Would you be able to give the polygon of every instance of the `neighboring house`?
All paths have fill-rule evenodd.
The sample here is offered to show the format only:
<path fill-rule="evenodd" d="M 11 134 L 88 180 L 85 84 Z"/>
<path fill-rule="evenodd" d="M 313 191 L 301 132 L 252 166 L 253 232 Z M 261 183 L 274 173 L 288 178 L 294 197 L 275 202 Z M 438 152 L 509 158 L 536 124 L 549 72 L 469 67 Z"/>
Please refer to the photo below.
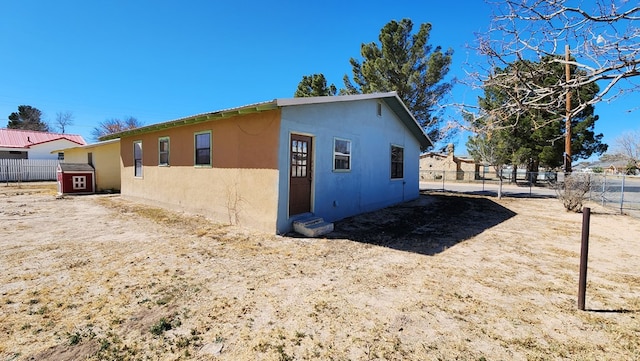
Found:
<path fill-rule="evenodd" d="M 0 159 L 36 159 L 40 160 L 49 159 L 59 159 L 62 155 L 51 153 L 53 150 L 86 144 L 82 136 L 78 135 L 64 134 L 14 129 L 1 128 L 0 131 Z"/>
<path fill-rule="evenodd" d="M 478 178 L 481 166 L 472 159 L 463 158 L 454 156 L 454 145 L 449 143 L 446 154 L 430 152 L 421 155 L 419 163 L 420 165 L 420 176 L 421 180 L 427 180 L 442 179 L 443 172 L 445 172 L 446 179 L 453 180 L 474 180 Z"/>
<path fill-rule="evenodd" d="M 281 234 L 291 230 L 293 219 L 311 213 L 330 222 L 417 198 L 419 194 L 418 161 L 420 152 L 430 146 L 431 142 L 396 93 L 281 99 L 198 115 L 112 134 L 102 139 L 120 138 L 121 160 L 121 194 L 125 197 L 202 214 L 213 220 Z"/>
<path fill-rule="evenodd" d="M 95 169 L 95 192 L 105 192 L 112 191 L 116 192 L 120 190 L 120 171 L 121 167 L 120 160 L 120 139 L 113 139 L 111 140 L 80 146 L 55 150 L 51 153 L 64 153 L 64 158 L 63 163 L 68 163 L 87 164 L 91 166 Z"/>

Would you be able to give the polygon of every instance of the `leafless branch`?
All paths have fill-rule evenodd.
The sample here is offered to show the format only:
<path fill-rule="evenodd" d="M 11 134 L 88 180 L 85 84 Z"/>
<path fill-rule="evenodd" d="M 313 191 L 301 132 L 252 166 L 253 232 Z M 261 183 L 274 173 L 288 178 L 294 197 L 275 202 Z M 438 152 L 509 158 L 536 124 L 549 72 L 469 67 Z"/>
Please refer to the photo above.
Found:
<path fill-rule="evenodd" d="M 481 117 L 492 116 L 498 124 L 501 119 L 512 119 L 514 115 L 535 110 L 561 109 L 567 93 L 588 84 L 597 83 L 601 89 L 594 98 L 580 103 L 580 99 L 571 99 L 575 103 L 570 115 L 575 116 L 589 106 L 602 101 L 611 101 L 629 92 L 640 90 L 640 85 L 637 81 L 640 71 L 640 8 L 635 1 L 619 0 L 596 0 L 592 2 L 581 2 L 579 7 L 569 5 L 567 0 L 486 0 L 494 8 L 494 16 L 487 32 L 478 36 L 477 51 L 487 59 L 487 63 L 469 74 L 476 89 L 491 86 L 504 89 L 509 96 L 505 106 Z M 531 81 L 545 75 L 540 73 L 545 67 L 526 69 L 513 69 L 508 73 L 498 73 L 495 69 L 502 69 L 518 60 L 538 62 L 553 55 L 553 62 L 568 64 L 577 69 L 570 81 L 560 78 L 542 87 Z M 563 57 L 565 44 L 571 49 L 571 60 L 567 62 Z M 565 115 L 557 114 L 559 120 Z"/>

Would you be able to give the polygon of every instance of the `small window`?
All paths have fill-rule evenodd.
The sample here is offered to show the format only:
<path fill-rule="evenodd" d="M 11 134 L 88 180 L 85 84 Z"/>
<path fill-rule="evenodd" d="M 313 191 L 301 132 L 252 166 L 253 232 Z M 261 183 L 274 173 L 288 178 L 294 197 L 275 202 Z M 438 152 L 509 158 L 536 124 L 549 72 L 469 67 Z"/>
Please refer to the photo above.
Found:
<path fill-rule="evenodd" d="M 86 176 L 72 176 L 72 181 L 73 185 L 72 186 L 74 190 L 79 190 L 86 189 Z"/>
<path fill-rule="evenodd" d="M 377 104 L 377 116 L 380 117 L 382 116 L 382 105 L 379 101 Z"/>
<path fill-rule="evenodd" d="M 137 141 L 133 143 L 134 147 L 134 176 L 137 177 L 142 177 L 143 172 L 142 155 L 142 143 L 141 141 Z"/>
<path fill-rule="evenodd" d="M 309 149 L 308 148 L 308 142 L 301 140 L 292 139 L 291 148 L 291 178 L 305 178 L 307 177 Z"/>
<path fill-rule="evenodd" d="M 167 137 L 161 137 L 163 138 L 159 138 L 159 160 L 158 165 L 163 166 L 168 166 L 169 164 L 169 138 Z"/>
<path fill-rule="evenodd" d="M 195 133 L 195 166 L 209 166 L 212 164 L 211 159 L 211 132 L 204 132 L 200 133 Z"/>
<path fill-rule="evenodd" d="M 58 160 L 64 160 L 64 152 L 58 152 L 58 157 L 57 155 Z"/>
<path fill-rule="evenodd" d="M 334 138 L 334 170 L 339 171 L 347 171 L 351 170 L 351 141 L 349 140 Z"/>
<path fill-rule="evenodd" d="M 403 149 L 402 147 L 391 145 L 391 179 L 398 179 L 403 178 Z"/>

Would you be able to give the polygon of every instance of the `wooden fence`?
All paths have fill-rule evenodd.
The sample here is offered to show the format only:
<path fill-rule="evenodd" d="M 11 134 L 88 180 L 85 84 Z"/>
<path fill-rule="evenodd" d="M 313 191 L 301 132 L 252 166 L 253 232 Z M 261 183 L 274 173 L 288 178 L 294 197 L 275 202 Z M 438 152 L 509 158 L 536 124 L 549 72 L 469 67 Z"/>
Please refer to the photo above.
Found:
<path fill-rule="evenodd" d="M 0 159 L 0 182 L 43 181 L 56 181 L 56 176 L 57 166 L 59 162 L 58 160 L 44 160 L 22 159 Z"/>

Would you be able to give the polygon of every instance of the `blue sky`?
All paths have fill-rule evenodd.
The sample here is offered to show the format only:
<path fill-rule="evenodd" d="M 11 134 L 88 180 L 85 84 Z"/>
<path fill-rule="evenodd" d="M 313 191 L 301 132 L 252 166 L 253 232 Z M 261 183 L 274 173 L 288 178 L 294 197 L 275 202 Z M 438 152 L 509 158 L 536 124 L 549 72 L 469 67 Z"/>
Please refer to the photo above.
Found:
<path fill-rule="evenodd" d="M 106 119 L 133 116 L 148 125 L 190 115 L 279 98 L 291 97 L 303 75 L 322 73 L 339 88 L 343 86 L 342 77 L 351 74 L 350 57 L 359 58 L 360 43 L 376 41 L 380 30 L 390 20 L 411 19 L 417 28 L 420 23 L 430 22 L 433 26 L 430 43 L 455 50 L 450 77 L 464 78 L 466 61 L 475 61 L 475 52 L 466 46 L 475 44 L 475 33 L 487 30 L 492 10 L 484 1 L 329 1 L 317 2 L 284 1 L 272 2 L 244 1 L 138 1 L 23 0 L 0 2 L 0 50 L 0 126 L 5 127 L 8 115 L 20 105 L 31 105 L 41 110 L 46 121 L 53 122 L 57 112 L 71 111 L 76 123 L 67 129 L 67 133 L 81 134 L 90 142 L 93 126 Z M 623 130 L 640 128 L 638 112 L 626 112 L 640 105 L 638 95 L 595 107 L 601 119 L 596 126 L 610 145 Z M 451 102 L 474 102 L 474 91 L 456 85 Z M 466 135 L 456 138 L 458 153 L 465 153 Z"/>

